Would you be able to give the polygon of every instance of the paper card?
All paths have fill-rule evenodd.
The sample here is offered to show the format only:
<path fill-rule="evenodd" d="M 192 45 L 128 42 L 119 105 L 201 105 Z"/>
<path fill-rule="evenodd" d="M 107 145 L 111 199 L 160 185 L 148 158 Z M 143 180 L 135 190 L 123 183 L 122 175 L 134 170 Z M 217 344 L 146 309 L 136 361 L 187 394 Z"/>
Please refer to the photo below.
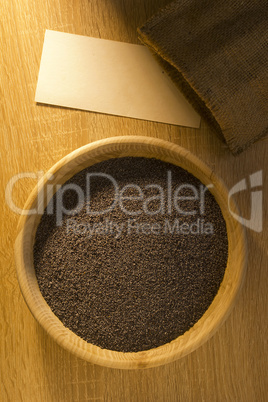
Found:
<path fill-rule="evenodd" d="M 200 118 L 159 65 L 145 46 L 125 43 L 47 30 L 45 37 L 35 99 L 36 102 L 111 114 L 178 125 L 189 126 L 199 128 Z"/>

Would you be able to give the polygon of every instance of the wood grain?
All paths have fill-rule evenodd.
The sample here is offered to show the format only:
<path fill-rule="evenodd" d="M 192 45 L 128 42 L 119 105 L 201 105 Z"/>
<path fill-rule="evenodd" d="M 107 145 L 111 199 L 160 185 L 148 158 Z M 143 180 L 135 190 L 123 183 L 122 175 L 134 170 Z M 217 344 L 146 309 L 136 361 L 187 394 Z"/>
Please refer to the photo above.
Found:
<path fill-rule="evenodd" d="M 233 157 L 225 146 L 203 121 L 200 130 L 54 107 L 35 105 L 34 97 L 45 29 L 52 29 L 66 32 L 137 43 L 136 28 L 168 1 L 160 0 L 62 0 L 41 2 L 41 0 L 12 0 L 0 4 L 1 26 L 0 44 L 1 132 L 0 142 L 1 166 L 1 241 L 0 306 L 1 310 L 0 333 L 0 401 L 167 401 L 266 401 L 268 388 L 267 377 L 267 318 L 268 310 L 267 281 L 268 243 L 267 220 L 267 201 L 268 196 L 267 173 L 268 142 L 265 138 L 237 157 Z M 264 227 L 261 233 L 247 230 L 248 246 L 248 269 L 245 283 L 238 301 L 232 313 L 225 323 L 208 342 L 189 355 L 173 363 L 160 367 L 137 371 L 112 369 L 90 364 L 68 353 L 49 337 L 32 316 L 22 298 L 16 277 L 13 250 L 19 216 L 10 210 L 4 199 L 4 192 L 9 179 L 21 172 L 46 171 L 65 155 L 79 147 L 96 140 L 119 135 L 142 135 L 163 139 L 183 146 L 208 164 L 213 171 L 230 187 L 242 179 L 259 170 L 263 170 Z M 35 178 L 19 180 L 13 189 L 13 199 L 21 208 L 36 184 Z M 241 193 L 236 200 L 244 216 L 250 217 L 250 198 Z"/>

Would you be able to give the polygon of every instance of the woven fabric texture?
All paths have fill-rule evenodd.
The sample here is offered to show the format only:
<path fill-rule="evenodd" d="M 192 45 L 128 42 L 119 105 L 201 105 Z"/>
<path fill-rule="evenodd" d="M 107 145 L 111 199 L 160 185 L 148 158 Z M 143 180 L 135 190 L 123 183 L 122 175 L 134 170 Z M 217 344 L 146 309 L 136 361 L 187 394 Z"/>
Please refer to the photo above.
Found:
<path fill-rule="evenodd" d="M 138 31 L 140 40 L 157 54 L 158 58 L 171 77 L 201 114 L 208 118 L 216 130 L 220 132 L 233 154 L 237 154 L 246 149 L 250 144 L 268 134 L 268 0 L 176 0 L 147 21 Z"/>

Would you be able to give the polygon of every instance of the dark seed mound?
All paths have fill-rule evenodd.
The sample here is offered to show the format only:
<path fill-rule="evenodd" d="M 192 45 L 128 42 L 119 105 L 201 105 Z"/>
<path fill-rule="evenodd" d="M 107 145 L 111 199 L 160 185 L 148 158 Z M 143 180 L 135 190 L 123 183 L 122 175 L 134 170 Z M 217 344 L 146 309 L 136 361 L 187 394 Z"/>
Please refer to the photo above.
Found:
<path fill-rule="evenodd" d="M 216 296 L 224 275 L 228 254 L 228 242 L 225 222 L 220 209 L 212 194 L 192 175 L 177 166 L 154 159 L 135 157 L 108 159 L 84 170 L 74 176 L 54 195 L 43 216 L 37 230 L 34 251 L 34 262 L 38 283 L 43 296 L 53 312 L 68 328 L 85 340 L 102 348 L 125 352 L 135 352 L 160 346 L 173 340 L 187 331 L 201 318 Z"/>

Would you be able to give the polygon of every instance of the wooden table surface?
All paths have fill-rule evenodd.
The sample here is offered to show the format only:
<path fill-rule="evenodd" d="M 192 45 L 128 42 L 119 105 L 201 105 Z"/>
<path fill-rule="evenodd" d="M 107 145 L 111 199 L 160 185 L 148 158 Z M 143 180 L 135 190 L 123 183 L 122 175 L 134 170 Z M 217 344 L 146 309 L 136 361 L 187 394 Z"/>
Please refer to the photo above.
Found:
<path fill-rule="evenodd" d="M 239 156 L 234 157 L 203 120 L 200 130 L 63 108 L 37 105 L 34 98 L 45 30 L 49 29 L 133 43 L 138 43 L 136 29 L 161 6 L 168 0 L 23 0 L 1 1 L 0 9 L 1 23 L 0 81 L 1 89 L 1 217 L 0 326 L 0 401 L 52 402 L 67 401 L 222 401 L 257 402 L 268 401 L 267 366 L 267 305 L 268 263 L 267 198 L 268 194 L 267 175 L 268 140 L 264 139 Z M 21 295 L 16 277 L 13 252 L 17 224 L 19 216 L 9 208 L 4 199 L 5 188 L 12 177 L 19 173 L 45 171 L 70 151 L 95 140 L 107 137 L 132 134 L 157 137 L 182 145 L 208 164 L 225 182 L 229 188 L 242 179 L 259 170 L 263 170 L 263 231 L 259 233 L 247 229 L 248 245 L 248 269 L 245 282 L 238 301 L 232 313 L 225 323 L 209 341 L 193 353 L 178 361 L 161 367 L 137 371 L 116 370 L 89 364 L 71 355 L 51 340 L 31 315 Z M 13 199 L 15 204 L 22 207 L 36 182 L 35 177 L 20 179 L 14 186 Z M 250 192 L 244 192 L 235 197 L 244 216 L 250 218 Z"/>

